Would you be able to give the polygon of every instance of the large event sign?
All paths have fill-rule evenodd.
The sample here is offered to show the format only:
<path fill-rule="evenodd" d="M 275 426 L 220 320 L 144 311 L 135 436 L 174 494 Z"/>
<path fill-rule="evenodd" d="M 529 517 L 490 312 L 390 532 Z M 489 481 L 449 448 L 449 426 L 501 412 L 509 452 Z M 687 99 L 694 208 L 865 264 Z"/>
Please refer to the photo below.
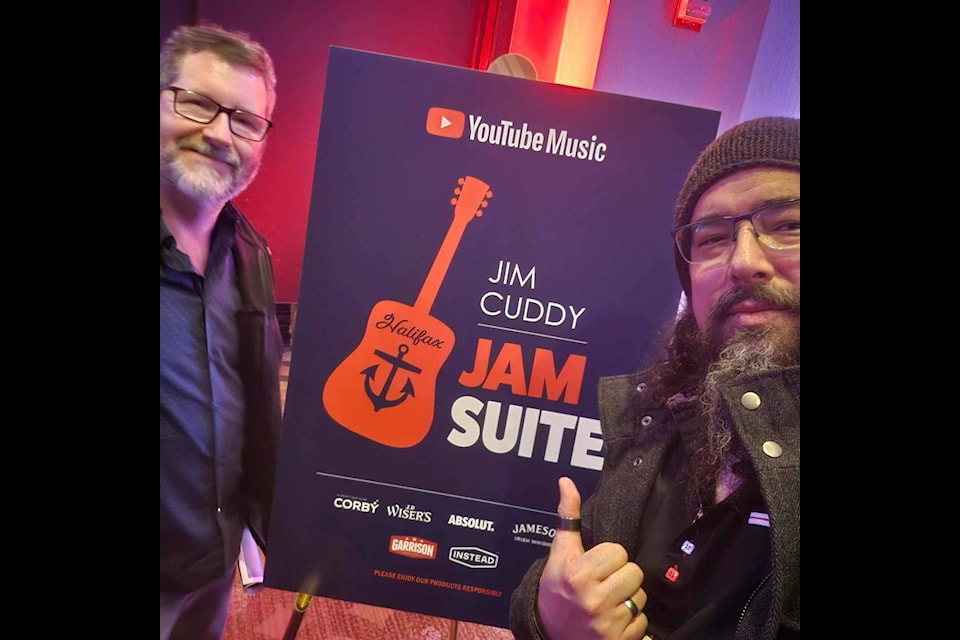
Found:
<path fill-rule="evenodd" d="M 658 332 L 675 312 L 680 295 L 669 234 L 675 197 L 698 154 L 717 134 L 719 112 L 335 47 L 329 57 L 265 578 L 270 587 L 506 628 L 510 595 L 533 560 L 547 553 L 555 528 L 559 476 L 573 477 L 585 499 L 593 491 L 603 462 L 596 387 L 599 376 L 636 370 L 659 342 Z"/>

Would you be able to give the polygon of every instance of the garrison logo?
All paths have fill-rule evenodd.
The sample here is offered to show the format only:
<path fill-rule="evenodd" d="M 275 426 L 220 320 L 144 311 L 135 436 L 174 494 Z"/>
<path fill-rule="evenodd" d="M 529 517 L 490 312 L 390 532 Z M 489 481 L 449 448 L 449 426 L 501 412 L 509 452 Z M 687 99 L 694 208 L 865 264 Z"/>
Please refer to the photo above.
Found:
<path fill-rule="evenodd" d="M 400 535 L 394 535 L 390 537 L 389 550 L 392 553 L 409 558 L 434 560 L 436 559 L 438 546 L 436 542 L 431 541 L 414 536 Z"/>
<path fill-rule="evenodd" d="M 426 121 L 426 131 L 430 134 L 442 137 L 453 138 L 461 138 L 463 134 L 466 121 L 466 117 L 463 112 L 441 107 L 431 107 L 428 111 Z"/>

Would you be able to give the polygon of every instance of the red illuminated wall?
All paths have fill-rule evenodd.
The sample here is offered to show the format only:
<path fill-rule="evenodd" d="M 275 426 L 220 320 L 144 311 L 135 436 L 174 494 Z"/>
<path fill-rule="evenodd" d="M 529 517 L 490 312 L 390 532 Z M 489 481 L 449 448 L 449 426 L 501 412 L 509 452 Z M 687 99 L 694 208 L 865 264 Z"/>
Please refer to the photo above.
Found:
<path fill-rule="evenodd" d="M 308 0 L 202 0 L 199 4 L 201 19 L 248 31 L 271 51 L 278 72 L 278 100 L 264 160 L 259 176 L 237 202 L 270 242 L 276 271 L 278 302 L 297 301 L 311 193 L 329 46 L 337 45 L 459 66 L 469 66 L 479 0 L 358 0 L 343 2 Z M 384 94 L 389 96 L 390 88 L 384 87 Z"/>
<path fill-rule="evenodd" d="M 475 60 L 479 19 L 491 10 L 498 11 L 502 30 L 496 34 L 502 54 L 512 35 L 514 23 L 545 29 L 538 47 L 549 52 L 563 8 L 573 0 L 297 0 L 165 0 L 161 5 L 161 27 L 190 15 L 249 32 L 271 50 L 278 70 L 278 103 L 260 176 L 237 202 L 270 241 L 276 266 L 278 302 L 295 302 L 298 297 L 329 46 L 336 45 L 470 68 Z M 671 22 L 677 0 L 611 0 L 593 89 L 717 110 L 721 112 L 720 132 L 739 122 L 743 115 L 799 115 L 799 0 L 713 0 L 711 17 L 699 33 L 676 27 Z M 541 78 L 554 76 L 557 57 L 548 55 L 536 62 Z M 767 36 L 769 12 L 776 12 L 775 36 Z"/>

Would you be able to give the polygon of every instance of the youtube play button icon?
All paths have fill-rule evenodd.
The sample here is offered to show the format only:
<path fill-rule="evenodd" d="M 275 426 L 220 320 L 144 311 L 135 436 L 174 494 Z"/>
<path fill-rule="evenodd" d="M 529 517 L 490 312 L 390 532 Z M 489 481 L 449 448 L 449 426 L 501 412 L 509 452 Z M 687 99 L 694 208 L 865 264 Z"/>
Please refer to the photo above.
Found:
<path fill-rule="evenodd" d="M 458 138 L 462 137 L 465 125 L 465 115 L 463 112 L 441 107 L 431 107 L 428 111 L 426 121 L 426 131 L 430 134 L 443 137 L 454 138 Z"/>

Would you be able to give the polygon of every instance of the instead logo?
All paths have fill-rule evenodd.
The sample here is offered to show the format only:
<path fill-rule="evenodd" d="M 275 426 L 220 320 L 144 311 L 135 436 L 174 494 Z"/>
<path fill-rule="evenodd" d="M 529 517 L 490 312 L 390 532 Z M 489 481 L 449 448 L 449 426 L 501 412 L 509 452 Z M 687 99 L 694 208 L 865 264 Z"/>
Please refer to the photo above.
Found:
<path fill-rule="evenodd" d="M 477 547 L 451 547 L 448 556 L 450 561 L 472 569 L 478 569 L 497 568 L 500 555 Z"/>
<path fill-rule="evenodd" d="M 426 131 L 430 134 L 443 137 L 452 138 L 461 138 L 465 129 L 466 118 L 464 112 L 441 107 L 431 107 L 428 111 L 426 121 Z"/>

